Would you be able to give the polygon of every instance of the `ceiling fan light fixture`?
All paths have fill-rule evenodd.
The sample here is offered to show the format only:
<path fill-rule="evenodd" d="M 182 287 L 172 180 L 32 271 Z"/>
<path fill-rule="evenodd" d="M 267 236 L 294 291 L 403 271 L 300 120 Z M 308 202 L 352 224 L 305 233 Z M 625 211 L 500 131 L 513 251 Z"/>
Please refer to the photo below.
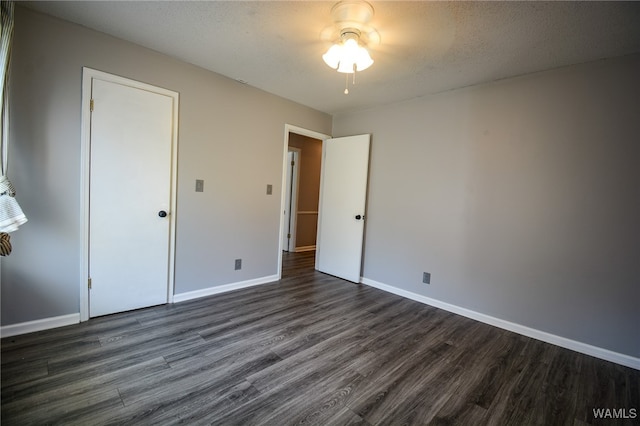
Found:
<path fill-rule="evenodd" d="M 360 34 L 358 30 L 354 29 L 347 29 L 342 31 L 340 43 L 333 44 L 323 56 L 324 62 L 330 67 L 341 73 L 353 73 L 357 71 L 362 71 L 370 67 L 374 61 L 370 56 L 366 48 L 360 44 Z"/>
<path fill-rule="evenodd" d="M 334 27 L 328 27 L 323 33 L 328 41 L 338 38 L 337 30 L 339 30 L 339 40 L 333 43 L 329 49 L 322 55 L 324 62 L 330 67 L 340 73 L 353 74 L 353 81 L 355 85 L 355 73 L 369 68 L 374 62 L 366 47 L 368 42 L 379 42 L 379 35 L 375 29 L 368 25 L 374 13 L 373 7 L 364 0 L 344 0 L 334 5 L 331 12 L 334 20 Z M 345 90 L 346 95 L 348 92 L 348 78 Z"/>

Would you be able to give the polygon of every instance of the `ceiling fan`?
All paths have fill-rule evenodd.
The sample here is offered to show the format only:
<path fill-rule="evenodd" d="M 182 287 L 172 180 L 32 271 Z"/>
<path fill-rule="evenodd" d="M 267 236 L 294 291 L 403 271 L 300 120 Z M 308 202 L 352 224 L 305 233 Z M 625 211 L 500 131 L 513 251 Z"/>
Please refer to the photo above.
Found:
<path fill-rule="evenodd" d="M 322 57 L 325 63 L 330 67 L 346 75 L 346 83 L 344 93 L 348 94 L 349 75 L 351 75 L 355 85 L 355 74 L 369 68 L 374 62 L 367 49 L 367 45 L 380 43 L 380 36 L 377 30 L 369 24 L 374 14 L 374 7 L 369 3 L 362 0 L 343 0 L 333 6 L 331 13 L 334 23 L 323 30 L 321 34 L 321 39 L 331 41 L 332 45 Z"/>

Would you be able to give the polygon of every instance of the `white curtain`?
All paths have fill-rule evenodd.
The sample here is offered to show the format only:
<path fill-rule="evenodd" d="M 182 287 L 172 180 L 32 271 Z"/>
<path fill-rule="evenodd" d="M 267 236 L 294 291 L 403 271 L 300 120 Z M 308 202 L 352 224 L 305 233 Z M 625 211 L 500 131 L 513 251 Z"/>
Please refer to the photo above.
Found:
<path fill-rule="evenodd" d="M 14 22 L 14 2 L 1 1 L 1 16 L 0 63 L 0 80 L 2 84 L 2 92 L 0 98 L 2 117 L 0 121 L 1 142 L 0 157 L 0 234 L 5 234 L 17 230 L 20 225 L 24 224 L 27 220 L 15 197 L 15 189 L 7 177 L 8 169 L 8 147 L 9 115 L 8 88 L 8 79 L 10 56 Z M 8 235 L 0 235 L 0 238 L 8 240 Z M 0 248 L 0 255 L 9 254 Z"/>

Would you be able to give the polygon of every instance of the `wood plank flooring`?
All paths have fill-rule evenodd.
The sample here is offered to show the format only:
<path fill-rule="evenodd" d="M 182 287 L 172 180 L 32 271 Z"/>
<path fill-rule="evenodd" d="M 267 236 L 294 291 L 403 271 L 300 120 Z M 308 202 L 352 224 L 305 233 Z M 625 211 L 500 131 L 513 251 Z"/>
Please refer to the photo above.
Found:
<path fill-rule="evenodd" d="M 640 417 L 640 372 L 531 339 L 365 286 L 349 283 L 313 270 L 313 253 L 285 254 L 283 277 L 279 282 L 172 305 L 161 306 L 94 319 L 78 325 L 3 339 L 1 354 L 1 419 L 3 425 L 76 424 L 80 425 L 133 424 L 294 425 L 301 424 L 336 425 L 533 425 L 640 424 L 639 418 L 595 420 L 593 409 L 624 409 L 629 418 L 634 410 Z"/>

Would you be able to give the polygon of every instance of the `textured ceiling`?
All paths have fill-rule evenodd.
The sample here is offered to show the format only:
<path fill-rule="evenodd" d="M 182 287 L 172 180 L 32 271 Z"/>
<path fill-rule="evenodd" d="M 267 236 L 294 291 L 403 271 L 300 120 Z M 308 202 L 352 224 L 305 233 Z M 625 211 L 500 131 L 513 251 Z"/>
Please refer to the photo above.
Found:
<path fill-rule="evenodd" d="M 325 65 L 320 57 L 331 43 L 321 38 L 324 29 L 332 24 L 331 9 L 336 2 L 291 1 L 160 1 L 150 2 L 106 1 L 49 1 L 45 2 L 20 2 L 25 6 L 135 43 L 328 113 L 355 110 L 538 71 L 640 51 L 640 2 L 482 2 L 370 1 L 376 12 L 371 22 L 381 35 L 381 43 L 369 48 L 375 62 L 372 67 L 358 74 L 349 95 L 343 95 L 345 77 Z"/>

